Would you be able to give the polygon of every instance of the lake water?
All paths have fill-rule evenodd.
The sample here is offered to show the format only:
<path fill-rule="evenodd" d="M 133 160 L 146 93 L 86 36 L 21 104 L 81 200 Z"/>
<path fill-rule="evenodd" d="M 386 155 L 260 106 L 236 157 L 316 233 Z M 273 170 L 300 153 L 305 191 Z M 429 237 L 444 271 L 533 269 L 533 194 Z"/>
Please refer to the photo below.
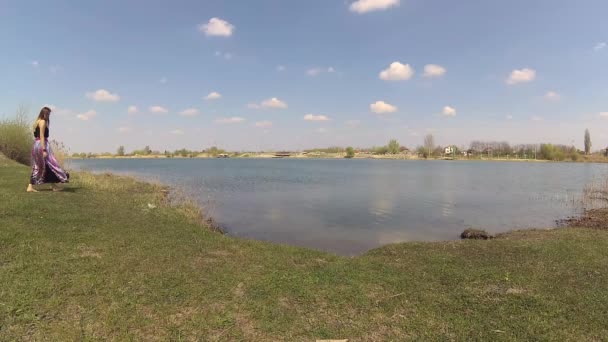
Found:
<path fill-rule="evenodd" d="M 73 160 L 73 165 L 78 168 L 132 175 L 186 188 L 210 210 L 213 216 L 231 235 L 309 247 L 344 255 L 354 255 L 385 244 L 408 241 L 433 241 L 457 239 L 462 231 L 469 227 L 481 228 L 493 233 L 516 229 L 554 227 L 555 220 L 572 215 L 576 209 L 572 202 L 586 184 L 608 175 L 608 164 L 439 161 L 346 160 L 250 159 L 144 159 L 100 160 Z"/>

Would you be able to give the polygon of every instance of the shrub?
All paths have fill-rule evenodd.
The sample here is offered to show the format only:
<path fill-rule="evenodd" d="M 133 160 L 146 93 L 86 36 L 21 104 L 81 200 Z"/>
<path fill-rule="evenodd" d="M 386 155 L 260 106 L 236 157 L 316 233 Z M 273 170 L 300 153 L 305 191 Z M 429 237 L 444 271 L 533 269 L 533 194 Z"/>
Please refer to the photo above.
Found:
<path fill-rule="evenodd" d="M 387 147 L 388 153 L 393 154 L 397 154 L 401 151 L 399 150 L 400 146 L 397 140 L 393 139 L 391 140 L 390 140 L 388 145 Z"/>
<path fill-rule="evenodd" d="M 3 153 L 7 157 L 20 163 L 25 165 L 29 165 L 31 161 L 31 152 L 33 136 L 32 135 L 32 128 L 28 119 L 27 113 L 24 108 L 20 108 L 14 117 L 0 120 L 0 153 Z"/>
<path fill-rule="evenodd" d="M 380 146 L 382 147 L 377 147 L 373 148 L 373 153 L 379 155 L 383 155 L 387 154 L 389 150 L 388 151 L 388 146 Z"/>
<path fill-rule="evenodd" d="M 351 147 L 347 147 L 346 150 L 346 154 L 345 158 L 349 158 L 349 159 L 354 157 L 355 155 L 354 149 Z"/>
<path fill-rule="evenodd" d="M 574 161 L 578 161 L 579 157 L 578 153 L 574 152 L 575 153 L 571 153 L 570 156 L 571 160 Z"/>
<path fill-rule="evenodd" d="M 545 144 L 541 144 L 539 154 L 539 159 L 551 160 L 552 161 L 562 161 L 568 158 L 574 161 L 578 160 L 578 153 L 576 149 L 577 148 L 561 145 Z"/>

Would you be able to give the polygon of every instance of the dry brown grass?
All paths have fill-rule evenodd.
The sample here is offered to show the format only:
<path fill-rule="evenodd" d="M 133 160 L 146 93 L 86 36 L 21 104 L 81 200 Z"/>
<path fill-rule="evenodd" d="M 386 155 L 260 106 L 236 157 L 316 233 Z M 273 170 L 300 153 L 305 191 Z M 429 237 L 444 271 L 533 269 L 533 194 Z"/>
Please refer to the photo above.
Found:
<path fill-rule="evenodd" d="M 4 118 L 0 117 L 0 152 L 10 159 L 14 160 L 24 165 L 29 165 L 30 163 L 32 142 L 32 132 L 29 118 L 27 108 L 22 106 L 17 111 L 13 118 Z"/>
<path fill-rule="evenodd" d="M 69 150 L 64 143 L 55 140 L 51 140 L 50 143 L 52 151 L 60 166 L 65 170 L 69 169 L 71 167 L 69 154 Z"/>

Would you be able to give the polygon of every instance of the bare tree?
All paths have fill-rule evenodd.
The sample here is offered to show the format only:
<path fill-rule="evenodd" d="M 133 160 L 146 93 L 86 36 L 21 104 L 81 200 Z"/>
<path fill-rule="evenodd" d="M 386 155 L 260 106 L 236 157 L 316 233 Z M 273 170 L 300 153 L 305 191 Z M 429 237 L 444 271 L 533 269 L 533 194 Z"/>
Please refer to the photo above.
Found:
<path fill-rule="evenodd" d="M 435 150 L 435 146 L 434 137 L 432 134 L 429 134 L 425 136 L 424 141 L 424 147 L 428 156 L 432 155 L 433 151 Z"/>

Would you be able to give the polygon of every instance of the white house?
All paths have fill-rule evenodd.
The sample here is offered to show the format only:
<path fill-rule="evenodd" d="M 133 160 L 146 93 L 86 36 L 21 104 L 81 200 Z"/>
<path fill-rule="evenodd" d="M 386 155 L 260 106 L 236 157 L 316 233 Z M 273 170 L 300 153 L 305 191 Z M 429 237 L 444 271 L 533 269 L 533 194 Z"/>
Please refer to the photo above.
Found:
<path fill-rule="evenodd" d="M 445 147 L 444 153 L 447 155 L 453 154 L 455 152 L 455 148 L 452 146 L 449 146 Z"/>

